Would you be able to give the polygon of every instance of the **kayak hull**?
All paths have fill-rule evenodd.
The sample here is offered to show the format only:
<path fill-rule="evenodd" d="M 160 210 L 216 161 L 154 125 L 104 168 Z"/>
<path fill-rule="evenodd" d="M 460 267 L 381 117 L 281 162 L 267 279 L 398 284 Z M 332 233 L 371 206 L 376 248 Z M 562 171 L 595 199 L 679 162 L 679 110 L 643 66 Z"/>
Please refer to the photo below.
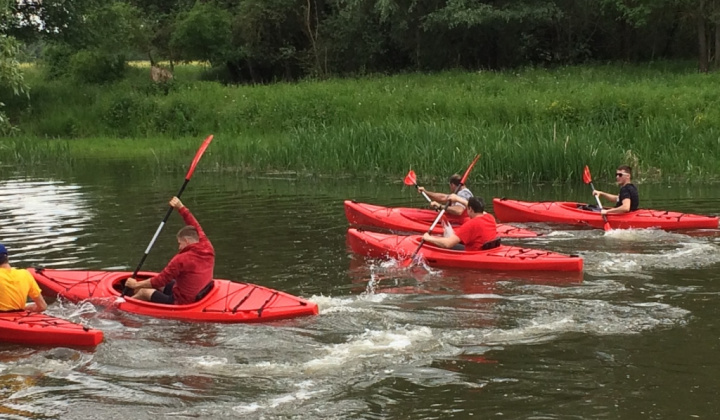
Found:
<path fill-rule="evenodd" d="M 510 271 L 559 271 L 578 272 L 583 270 L 583 261 L 581 257 L 556 253 L 542 250 L 502 245 L 496 248 L 480 251 L 458 251 L 441 248 L 425 243 L 418 253 L 426 261 L 429 266 L 468 269 Z M 354 253 L 373 258 L 384 258 L 403 259 L 412 256 L 421 241 L 421 235 L 403 236 L 365 231 L 352 228 L 348 230 L 348 244 Z"/>
<path fill-rule="evenodd" d="M 358 227 L 386 229 L 395 232 L 403 232 L 422 233 L 427 232 L 438 214 L 436 211 L 424 209 L 397 207 L 392 208 L 346 200 L 344 204 L 346 218 L 350 224 Z M 510 225 L 497 224 L 498 237 L 521 238 L 538 237 L 537 233 Z M 443 217 L 455 228 L 470 219 L 466 217 L 445 214 Z M 438 223 L 433 230 L 433 234 L 443 234 L 443 229 L 442 223 Z"/>
<path fill-rule="evenodd" d="M 69 347 L 94 347 L 103 341 L 103 332 L 66 320 L 41 313 L 22 311 L 15 312 L 0 312 L 0 342 L 16 343 L 26 345 L 58 346 Z"/>
<path fill-rule="evenodd" d="M 137 314 L 160 318 L 199 322 L 234 323 L 264 322 L 318 314 L 317 304 L 289 294 L 253 284 L 216 279 L 212 288 L 204 297 L 194 303 L 182 305 L 170 305 L 153 303 L 139 300 L 126 296 L 121 299 L 121 283 L 131 276 L 132 272 L 82 271 L 42 269 L 29 269 L 45 294 L 60 295 L 73 302 L 87 300 L 102 306 L 113 306 L 120 310 Z M 149 278 L 157 273 L 140 272 L 138 278 Z"/>
<path fill-rule="evenodd" d="M 494 198 L 493 204 L 496 217 L 500 220 L 506 222 L 519 222 L 524 223 L 533 222 L 554 223 L 585 226 L 602 229 L 605 223 L 600 213 L 577 208 L 586 203 L 566 202 L 528 202 L 516 200 Z M 607 215 L 608 222 L 613 229 L 650 228 L 657 228 L 665 230 L 700 229 L 718 229 L 718 217 L 707 216 L 667 211 L 641 209 L 636 211 L 617 215 Z"/>

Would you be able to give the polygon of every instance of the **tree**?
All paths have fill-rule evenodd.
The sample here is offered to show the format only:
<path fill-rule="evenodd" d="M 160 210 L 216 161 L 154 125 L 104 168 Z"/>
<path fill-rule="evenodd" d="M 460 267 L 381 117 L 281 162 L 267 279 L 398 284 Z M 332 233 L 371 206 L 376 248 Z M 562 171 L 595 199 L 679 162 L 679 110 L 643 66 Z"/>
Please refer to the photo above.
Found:
<path fill-rule="evenodd" d="M 8 22 L 13 11 L 9 0 L 0 0 L 0 91 L 9 90 L 16 96 L 23 94 L 28 94 L 28 88 L 25 82 L 20 68 L 20 64 L 17 58 L 20 51 L 20 43 L 14 38 L 6 34 L 7 26 L 2 22 Z M 0 101 L 0 134 L 5 136 L 10 134 L 16 130 L 7 117 L 3 109 L 5 104 Z"/>

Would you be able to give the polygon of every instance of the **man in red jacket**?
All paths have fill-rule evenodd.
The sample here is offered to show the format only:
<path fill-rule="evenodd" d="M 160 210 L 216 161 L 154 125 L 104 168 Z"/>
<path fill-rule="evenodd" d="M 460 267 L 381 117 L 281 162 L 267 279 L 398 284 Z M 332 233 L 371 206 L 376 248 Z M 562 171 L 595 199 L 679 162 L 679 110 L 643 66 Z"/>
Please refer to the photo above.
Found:
<path fill-rule="evenodd" d="M 159 274 L 152 278 L 140 281 L 133 278 L 127 279 L 125 286 L 134 290 L 133 298 L 157 303 L 172 304 L 188 304 L 196 301 L 200 292 L 205 292 L 206 288 L 212 287 L 214 262 L 215 256 L 213 247 L 200 225 L 191 213 L 176 196 L 169 201 L 170 206 L 176 209 L 187 225 L 179 230 L 177 237 L 179 251 Z"/>

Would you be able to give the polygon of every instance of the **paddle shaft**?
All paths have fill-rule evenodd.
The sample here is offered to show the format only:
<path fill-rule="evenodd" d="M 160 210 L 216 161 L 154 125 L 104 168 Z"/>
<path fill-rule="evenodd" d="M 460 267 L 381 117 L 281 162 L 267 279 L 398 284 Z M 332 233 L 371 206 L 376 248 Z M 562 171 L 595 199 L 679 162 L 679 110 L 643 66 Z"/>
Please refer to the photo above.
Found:
<path fill-rule="evenodd" d="M 604 222 L 603 230 L 608 231 L 611 229 L 607 216 L 601 213 L 602 218 Z M 601 212 L 602 212 L 603 207 L 600 201 L 599 196 L 595 195 L 595 197 Z M 589 183 L 593 191 L 596 191 L 591 180 Z"/>
<path fill-rule="evenodd" d="M 429 196 L 424 192 L 426 191 L 422 191 L 421 193 L 428 202 L 431 203 L 432 201 Z M 419 190 L 419 187 L 417 183 L 412 184 L 414 185 L 417 190 Z"/>
<path fill-rule="evenodd" d="M 141 259 L 134 271 L 132 277 L 135 278 L 137 274 L 140 270 L 150 251 L 163 228 L 173 211 L 173 207 L 169 207 L 165 215 L 152 238 Z M 186 178 L 180 189 L 176 195 L 176 197 L 180 198 L 190 180 L 189 178 Z"/>
<path fill-rule="evenodd" d="M 602 210 L 603 207 L 601 203 L 598 195 L 594 195 L 596 199 L 597 203 L 601 210 Z M 593 191 L 595 191 L 595 189 L 593 185 L 592 181 L 589 183 Z"/>

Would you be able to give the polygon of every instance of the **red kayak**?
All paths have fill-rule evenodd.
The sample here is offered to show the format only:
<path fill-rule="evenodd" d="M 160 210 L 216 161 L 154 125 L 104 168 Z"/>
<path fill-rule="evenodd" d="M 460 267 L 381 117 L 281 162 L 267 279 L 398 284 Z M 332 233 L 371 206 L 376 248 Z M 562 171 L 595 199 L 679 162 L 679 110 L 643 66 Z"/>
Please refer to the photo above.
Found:
<path fill-rule="evenodd" d="M 586 203 L 566 202 L 528 202 L 515 200 L 494 198 L 493 203 L 496 218 L 505 222 L 540 222 L 587 226 L 603 229 L 604 221 L 600 213 L 581 209 Z M 658 228 L 666 230 L 693 229 L 718 229 L 718 217 L 714 217 L 668 211 L 640 209 L 635 211 L 623 214 L 606 216 L 612 229 L 649 228 Z"/>
<path fill-rule="evenodd" d="M 344 204 L 346 218 L 351 225 L 370 228 L 381 228 L 396 232 L 418 232 L 423 233 L 427 232 L 438 214 L 435 210 L 397 207 L 392 208 L 346 200 Z M 538 234 L 532 231 L 508 225 L 497 224 L 497 232 L 499 237 L 525 238 L 538 236 Z M 446 213 L 444 217 L 454 228 L 470 219 L 466 216 L 449 215 Z M 444 229 L 441 222 L 432 231 L 436 234 L 442 234 Z"/>
<path fill-rule="evenodd" d="M 478 251 L 460 251 L 445 249 L 425 243 L 418 253 L 422 256 L 429 266 L 471 269 L 514 271 L 518 270 L 541 271 L 582 271 L 584 261 L 578 256 L 561 254 L 543 250 L 502 245 L 493 249 Z M 402 259 L 413 255 L 421 240 L 421 235 L 403 236 L 358 230 L 351 227 L 348 231 L 348 243 L 354 253 L 374 258 L 387 258 Z"/>
<path fill-rule="evenodd" d="M 196 302 L 184 305 L 174 305 L 158 304 L 125 297 L 121 299 L 122 282 L 131 276 L 132 272 L 86 271 L 75 271 L 44 269 L 29 269 L 45 294 L 56 294 L 74 302 L 85 300 L 104 306 L 114 306 L 123 311 L 160 318 L 190 321 L 227 323 L 262 322 L 318 314 L 318 308 L 316 304 L 283 292 L 252 284 L 215 279 L 212 289 L 203 297 Z M 157 273 L 143 272 L 138 274 L 139 279 L 149 278 Z"/>
<path fill-rule="evenodd" d="M 102 331 L 94 329 L 72 322 L 41 313 L 21 311 L 13 312 L 0 312 L 0 342 L 35 345 L 73 347 L 77 346 L 88 347 L 97 346 L 103 339 Z"/>

